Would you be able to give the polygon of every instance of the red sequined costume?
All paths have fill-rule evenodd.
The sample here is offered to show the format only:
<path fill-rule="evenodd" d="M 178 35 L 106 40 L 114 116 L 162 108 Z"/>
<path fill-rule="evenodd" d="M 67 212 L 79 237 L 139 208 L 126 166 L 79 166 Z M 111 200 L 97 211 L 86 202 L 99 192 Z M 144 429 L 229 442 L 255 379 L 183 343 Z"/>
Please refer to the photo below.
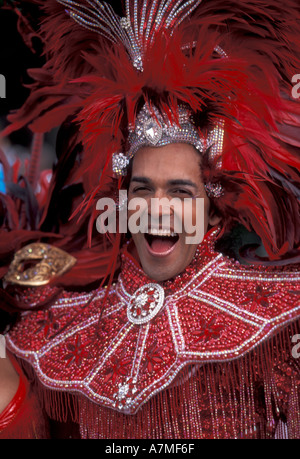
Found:
<path fill-rule="evenodd" d="M 51 286 L 33 289 L 17 296 L 18 287 L 0 290 L 2 303 L 9 312 L 22 312 L 22 320 L 10 333 L 7 342 L 12 352 L 22 359 L 28 373 L 37 378 L 47 411 L 59 421 L 73 420 L 79 423 L 82 438 L 263 438 L 283 435 L 286 428 L 289 438 L 299 438 L 299 362 L 295 338 L 299 332 L 299 274 L 300 214 L 299 103 L 292 96 L 291 78 L 300 70 L 300 9 L 298 0 L 213 0 L 125 0 L 121 18 L 110 5 L 97 0 L 32 0 L 40 5 L 45 17 L 38 35 L 43 39 L 45 62 L 42 68 L 31 70 L 31 93 L 23 106 L 9 117 L 10 123 L 3 136 L 28 125 L 35 137 L 28 180 L 19 191 L 1 197 L 0 276 L 11 282 L 8 265 L 19 250 L 27 251 L 26 244 L 33 241 L 46 242 L 74 257 L 77 263 L 67 272 L 51 271 L 57 260 L 72 261 L 63 255 L 51 255 L 54 261 L 50 268 L 40 250 L 39 274 L 49 270 Z M 214 230 L 200 246 L 192 263 L 175 279 L 159 284 L 148 279 L 128 251 L 123 253 L 122 270 L 118 283 L 110 285 L 119 267 L 119 253 L 125 239 L 124 234 L 95 235 L 96 203 L 102 197 L 115 198 L 128 184 L 126 169 L 136 150 L 143 145 L 145 136 L 152 146 L 157 141 L 186 142 L 195 146 L 201 155 L 202 180 L 211 205 L 221 219 L 221 232 Z M 232 231 L 237 224 L 256 234 L 266 250 L 268 267 L 245 267 L 214 251 L 214 242 Z M 32 198 L 36 190 L 35 176 L 44 133 L 59 127 L 58 158 L 47 192 L 32 206 Z M 23 256 L 15 266 L 13 279 L 16 284 L 27 276 L 36 281 L 34 270 L 20 269 L 27 261 Z M 145 108 L 152 119 L 139 119 Z M 96 283 L 102 288 L 90 292 Z M 180 117 L 179 107 L 186 113 Z"/>
<path fill-rule="evenodd" d="M 299 399 L 299 362 L 292 354 L 292 338 L 297 332 L 300 308 L 299 299 L 299 272 L 247 267 L 231 260 L 214 251 L 214 243 L 217 230 L 213 230 L 198 248 L 195 258 L 185 271 L 174 279 L 158 284 L 150 281 L 126 249 L 122 255 L 123 265 L 119 280 L 110 291 L 102 313 L 105 289 L 98 290 L 91 301 L 91 294 L 63 294 L 50 309 L 29 314 L 25 313 L 21 321 L 8 337 L 8 345 L 12 352 L 32 366 L 40 382 L 46 405 L 51 415 L 63 421 L 60 393 L 71 394 L 74 420 L 79 423 L 82 438 L 264 438 L 273 437 L 279 419 L 287 426 L 289 438 L 300 438 Z M 38 300 L 38 292 L 32 291 L 27 298 L 31 304 Z"/>

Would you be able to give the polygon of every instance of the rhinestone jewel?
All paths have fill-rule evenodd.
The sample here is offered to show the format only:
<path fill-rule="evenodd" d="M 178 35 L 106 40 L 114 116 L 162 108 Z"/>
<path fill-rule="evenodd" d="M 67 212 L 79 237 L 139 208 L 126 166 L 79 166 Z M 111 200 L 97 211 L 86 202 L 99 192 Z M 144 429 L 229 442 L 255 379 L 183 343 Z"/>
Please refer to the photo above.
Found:
<path fill-rule="evenodd" d="M 144 135 L 147 140 L 152 144 L 155 145 L 161 140 L 162 134 L 162 128 L 153 119 L 149 119 L 144 125 Z"/>
<path fill-rule="evenodd" d="M 139 288 L 132 296 L 128 304 L 127 311 L 127 315 L 128 319 L 131 323 L 138 324 L 143 324 L 148 322 L 155 317 L 162 307 L 164 303 L 164 290 L 159 284 L 149 283 Z"/>
<path fill-rule="evenodd" d="M 122 175 L 126 175 L 127 171 L 127 167 L 129 163 L 129 159 L 122 153 L 114 153 L 112 157 L 112 169 L 115 174 L 119 176 Z"/>
<path fill-rule="evenodd" d="M 128 18 L 127 17 L 123 17 L 121 18 L 120 19 L 120 23 L 121 27 L 125 29 L 125 30 L 129 30 L 131 26 L 131 24 Z"/>
<path fill-rule="evenodd" d="M 215 183 L 207 182 L 209 183 L 205 184 L 205 189 L 207 194 L 209 198 L 219 198 L 223 196 L 224 194 L 224 190 L 221 183 Z"/>
<path fill-rule="evenodd" d="M 133 404 L 133 397 L 137 390 L 136 383 L 136 379 L 129 377 L 128 379 L 127 377 L 125 384 L 121 384 L 121 382 L 118 386 L 118 391 L 112 396 L 115 400 L 115 407 L 116 407 L 120 410 L 125 411 L 125 412 L 131 408 Z"/>
<path fill-rule="evenodd" d="M 137 117 L 135 126 L 130 126 L 129 143 L 129 150 L 127 154 L 131 159 L 140 148 L 146 146 L 162 146 L 173 143 L 188 143 L 194 145 L 202 153 L 205 149 L 206 139 L 202 138 L 197 129 L 194 125 L 191 119 L 189 110 L 183 106 L 179 106 L 177 113 L 179 124 L 175 123 L 175 121 L 166 120 L 154 105 L 150 111 L 146 103 L 141 110 Z"/>

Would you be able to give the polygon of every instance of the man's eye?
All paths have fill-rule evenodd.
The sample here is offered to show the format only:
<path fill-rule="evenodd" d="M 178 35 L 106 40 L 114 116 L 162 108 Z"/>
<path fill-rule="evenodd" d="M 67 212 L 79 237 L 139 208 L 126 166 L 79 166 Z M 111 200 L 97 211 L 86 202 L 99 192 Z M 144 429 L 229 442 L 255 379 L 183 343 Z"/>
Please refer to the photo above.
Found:
<path fill-rule="evenodd" d="M 138 187 L 134 187 L 132 190 L 133 193 L 138 193 L 149 192 L 150 190 L 149 188 L 140 186 Z"/>
<path fill-rule="evenodd" d="M 179 196 L 192 197 L 193 197 L 193 193 L 189 190 L 183 189 L 174 189 L 173 191 L 172 189 L 172 194 Z"/>

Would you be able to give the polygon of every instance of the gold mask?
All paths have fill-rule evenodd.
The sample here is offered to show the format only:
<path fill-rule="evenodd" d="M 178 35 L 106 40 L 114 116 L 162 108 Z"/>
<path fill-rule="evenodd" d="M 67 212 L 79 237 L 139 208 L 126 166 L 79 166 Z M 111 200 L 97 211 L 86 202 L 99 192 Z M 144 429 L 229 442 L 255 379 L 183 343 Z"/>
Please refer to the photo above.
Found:
<path fill-rule="evenodd" d="M 33 243 L 24 247 L 17 252 L 4 279 L 6 282 L 23 286 L 40 286 L 48 284 L 54 277 L 58 277 L 65 273 L 75 265 L 76 259 L 64 251 L 48 244 L 42 243 Z"/>

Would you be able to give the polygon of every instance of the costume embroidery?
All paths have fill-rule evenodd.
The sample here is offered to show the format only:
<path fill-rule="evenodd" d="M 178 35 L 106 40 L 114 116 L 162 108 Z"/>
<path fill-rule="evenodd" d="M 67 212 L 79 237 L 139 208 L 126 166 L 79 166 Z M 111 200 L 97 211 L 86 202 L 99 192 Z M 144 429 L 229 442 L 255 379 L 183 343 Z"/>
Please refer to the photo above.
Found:
<path fill-rule="evenodd" d="M 297 293 L 300 277 L 297 273 L 245 267 L 224 257 L 212 250 L 216 229 L 201 244 L 191 265 L 172 281 L 156 284 L 151 283 L 129 256 L 123 254 L 123 267 L 119 280 L 108 293 L 107 304 L 99 322 L 105 290 L 100 290 L 91 304 L 84 308 L 91 295 L 64 294 L 49 311 L 40 311 L 24 315 L 23 319 L 11 333 L 7 341 L 12 351 L 32 364 L 42 383 L 52 389 L 84 394 L 98 404 L 132 414 L 156 393 L 169 386 L 182 368 L 191 363 L 225 362 L 241 357 L 272 336 L 274 332 L 295 319 L 299 314 L 300 306 Z"/>

